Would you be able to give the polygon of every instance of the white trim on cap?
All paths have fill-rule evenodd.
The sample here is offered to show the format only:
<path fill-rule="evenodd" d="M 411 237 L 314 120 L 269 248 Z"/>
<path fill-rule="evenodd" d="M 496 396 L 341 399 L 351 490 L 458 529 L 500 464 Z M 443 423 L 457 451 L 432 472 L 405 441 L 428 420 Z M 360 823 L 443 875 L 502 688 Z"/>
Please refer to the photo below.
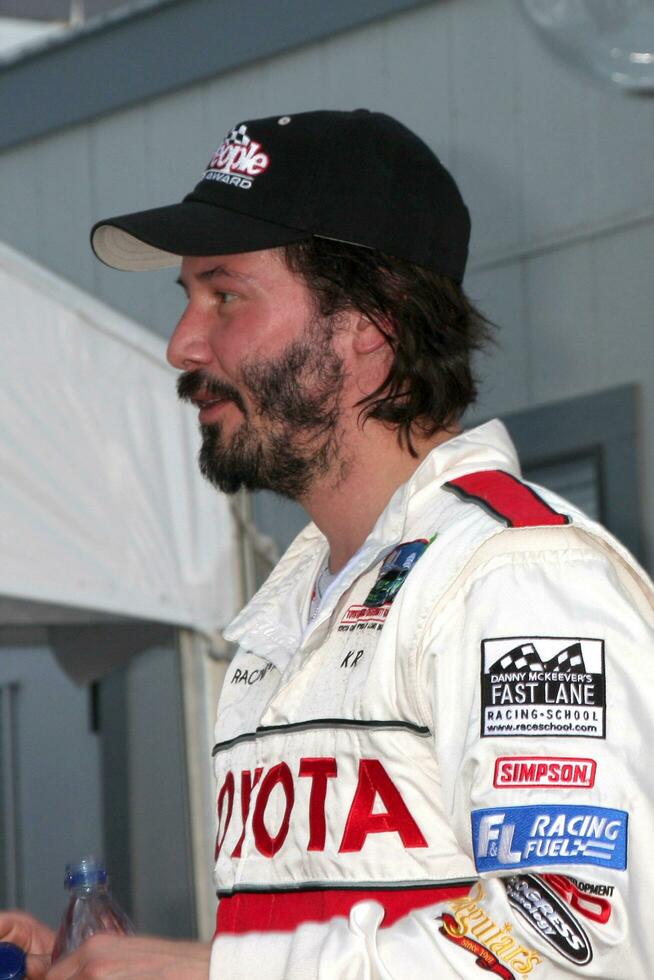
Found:
<path fill-rule="evenodd" d="M 112 225 L 106 224 L 98 227 L 94 232 L 92 242 L 95 253 L 104 263 L 113 268 L 125 271 L 147 271 L 178 266 L 181 260 L 180 256 L 155 247 L 143 242 L 129 233 Z"/>

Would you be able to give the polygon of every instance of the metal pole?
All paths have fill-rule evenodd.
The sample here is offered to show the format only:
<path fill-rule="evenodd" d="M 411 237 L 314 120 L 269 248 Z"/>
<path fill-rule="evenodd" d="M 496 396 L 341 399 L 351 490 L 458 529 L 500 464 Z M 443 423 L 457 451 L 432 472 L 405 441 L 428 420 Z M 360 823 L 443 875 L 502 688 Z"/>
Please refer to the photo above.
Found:
<path fill-rule="evenodd" d="M 4 831 L 3 854 L 4 900 L 9 908 L 21 905 L 20 854 L 18 799 L 17 775 L 18 769 L 16 731 L 16 701 L 18 689 L 16 684 L 0 685 L 0 804 L 2 808 L 2 822 Z"/>
<path fill-rule="evenodd" d="M 70 0 L 70 7 L 69 22 L 70 26 L 81 26 L 85 21 L 85 0 Z"/>

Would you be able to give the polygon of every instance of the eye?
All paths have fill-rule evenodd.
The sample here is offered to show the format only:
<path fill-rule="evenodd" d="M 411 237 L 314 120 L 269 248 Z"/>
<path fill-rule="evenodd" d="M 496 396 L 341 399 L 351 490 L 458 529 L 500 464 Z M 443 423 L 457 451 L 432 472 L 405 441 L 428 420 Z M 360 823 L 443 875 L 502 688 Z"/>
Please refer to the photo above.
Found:
<path fill-rule="evenodd" d="M 228 304 L 237 299 L 237 295 L 234 293 L 226 291 L 222 291 L 218 290 L 220 291 L 216 291 L 216 295 L 221 304 Z"/>

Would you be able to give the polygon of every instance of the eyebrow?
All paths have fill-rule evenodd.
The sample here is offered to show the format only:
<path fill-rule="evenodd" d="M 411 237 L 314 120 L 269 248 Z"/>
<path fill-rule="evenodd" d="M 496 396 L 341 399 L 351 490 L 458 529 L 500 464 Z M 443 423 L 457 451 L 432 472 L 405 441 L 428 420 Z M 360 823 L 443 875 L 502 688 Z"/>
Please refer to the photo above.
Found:
<path fill-rule="evenodd" d="M 222 264 L 218 264 L 200 273 L 194 274 L 193 278 L 200 282 L 205 282 L 209 281 L 215 276 L 221 276 L 243 282 L 250 282 L 254 279 L 252 276 L 237 272 Z M 187 287 L 181 275 L 176 280 L 177 284 L 187 291 Z"/>

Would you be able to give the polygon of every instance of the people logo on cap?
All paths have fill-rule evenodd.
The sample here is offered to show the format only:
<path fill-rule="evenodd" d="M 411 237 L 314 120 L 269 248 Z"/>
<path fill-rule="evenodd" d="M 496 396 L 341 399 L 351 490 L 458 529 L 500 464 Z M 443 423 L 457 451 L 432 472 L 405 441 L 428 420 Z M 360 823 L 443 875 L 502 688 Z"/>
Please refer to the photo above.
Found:
<path fill-rule="evenodd" d="M 387 115 L 362 109 L 354 111 L 318 111 L 246 121 L 236 125 L 217 148 L 197 186 L 180 203 L 98 221 L 91 231 L 91 243 L 98 258 L 117 269 L 140 270 L 178 265 L 180 256 L 232 254 L 281 246 L 316 236 L 373 248 L 461 281 L 467 256 L 470 227 L 469 214 L 454 180 L 427 145 L 401 123 Z"/>

